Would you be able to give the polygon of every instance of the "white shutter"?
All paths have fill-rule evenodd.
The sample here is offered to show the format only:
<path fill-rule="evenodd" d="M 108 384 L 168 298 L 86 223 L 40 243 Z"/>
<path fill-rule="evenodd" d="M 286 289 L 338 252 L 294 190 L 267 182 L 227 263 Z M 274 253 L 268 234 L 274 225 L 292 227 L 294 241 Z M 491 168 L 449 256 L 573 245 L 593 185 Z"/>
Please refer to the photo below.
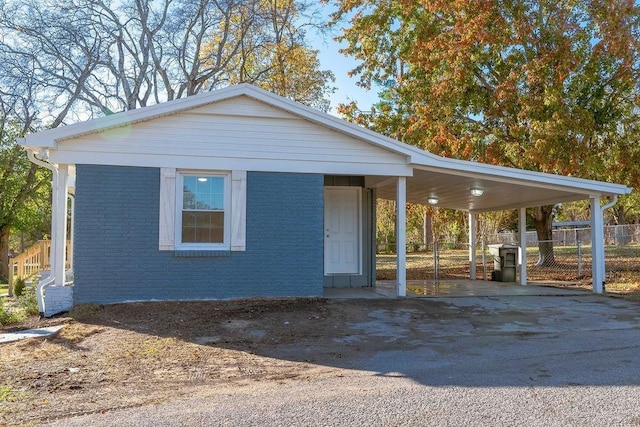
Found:
<path fill-rule="evenodd" d="M 232 171 L 231 200 L 231 251 L 246 251 L 246 204 L 247 198 L 246 194 L 247 190 L 247 171 Z"/>
<path fill-rule="evenodd" d="M 175 242 L 175 231 L 176 175 L 176 168 L 161 168 L 160 177 L 160 195 L 159 218 L 159 250 L 174 250 Z"/>

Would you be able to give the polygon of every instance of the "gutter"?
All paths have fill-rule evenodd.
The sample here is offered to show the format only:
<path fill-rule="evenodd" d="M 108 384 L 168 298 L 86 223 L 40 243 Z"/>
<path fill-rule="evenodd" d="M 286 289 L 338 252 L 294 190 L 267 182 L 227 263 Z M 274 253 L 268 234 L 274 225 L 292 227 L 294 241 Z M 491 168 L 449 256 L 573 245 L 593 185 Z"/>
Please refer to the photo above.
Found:
<path fill-rule="evenodd" d="M 55 284 L 55 274 L 54 269 L 57 265 L 54 258 L 55 256 L 55 251 L 51 250 L 51 271 L 49 277 L 38 283 L 36 292 L 38 305 L 40 314 L 43 315 L 45 311 L 44 290 L 49 287 Z M 57 185 L 58 169 L 50 163 L 36 157 L 35 154 L 36 152 L 33 148 L 25 146 L 28 158 L 32 163 L 46 168 L 52 171 L 53 175 L 52 181 L 54 185 L 52 197 L 52 204 L 55 204 L 55 195 L 57 191 L 55 185 Z M 51 221 L 51 236 L 54 236 L 55 221 Z M 56 216 L 56 207 L 52 205 L 52 210 L 52 214 Z M 24 140 L 19 142 L 20 144 L 24 144 Z"/>

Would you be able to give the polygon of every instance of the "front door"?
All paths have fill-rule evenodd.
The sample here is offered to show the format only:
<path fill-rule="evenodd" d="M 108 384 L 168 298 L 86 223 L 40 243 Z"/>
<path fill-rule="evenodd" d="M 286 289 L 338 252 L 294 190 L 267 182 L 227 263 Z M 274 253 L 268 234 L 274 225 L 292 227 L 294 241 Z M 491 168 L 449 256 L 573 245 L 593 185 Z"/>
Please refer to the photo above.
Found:
<path fill-rule="evenodd" d="M 324 262 L 325 274 L 361 274 L 361 223 L 360 219 L 361 187 L 325 187 L 324 242 Z"/>

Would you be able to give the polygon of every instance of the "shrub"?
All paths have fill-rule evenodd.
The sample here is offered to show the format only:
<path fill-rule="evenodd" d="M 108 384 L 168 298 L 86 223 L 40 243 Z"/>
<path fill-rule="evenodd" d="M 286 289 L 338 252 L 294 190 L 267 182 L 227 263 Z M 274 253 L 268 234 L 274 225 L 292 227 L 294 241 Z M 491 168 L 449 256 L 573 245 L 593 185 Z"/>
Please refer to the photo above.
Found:
<path fill-rule="evenodd" d="M 14 295 L 19 298 L 23 293 L 25 289 L 26 284 L 24 278 L 19 277 L 15 280 L 13 288 Z"/>
<path fill-rule="evenodd" d="M 18 296 L 18 304 L 24 311 L 28 315 L 35 315 L 39 314 L 39 309 L 36 294 L 36 285 L 26 288 L 22 295 Z"/>

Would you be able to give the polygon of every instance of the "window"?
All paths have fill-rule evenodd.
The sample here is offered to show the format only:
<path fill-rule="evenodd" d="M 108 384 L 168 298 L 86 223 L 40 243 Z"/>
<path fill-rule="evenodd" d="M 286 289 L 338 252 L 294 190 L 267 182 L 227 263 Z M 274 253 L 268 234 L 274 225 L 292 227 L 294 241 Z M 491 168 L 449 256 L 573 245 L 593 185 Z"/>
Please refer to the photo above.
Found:
<path fill-rule="evenodd" d="M 229 209 L 228 196 L 228 179 L 227 175 L 180 173 L 177 176 L 177 190 L 176 235 L 176 247 L 180 249 L 227 249 L 229 245 L 229 219 L 227 213 Z"/>
<path fill-rule="evenodd" d="M 244 251 L 246 247 L 246 185 L 247 175 L 246 171 L 219 172 L 178 170 L 171 168 L 161 168 L 160 175 L 159 247 L 161 251 L 171 250 L 186 251 Z"/>
<path fill-rule="evenodd" d="M 178 241 L 182 244 L 225 244 L 225 184 L 226 178 L 222 176 L 202 175 L 182 175 L 181 239 Z"/>

